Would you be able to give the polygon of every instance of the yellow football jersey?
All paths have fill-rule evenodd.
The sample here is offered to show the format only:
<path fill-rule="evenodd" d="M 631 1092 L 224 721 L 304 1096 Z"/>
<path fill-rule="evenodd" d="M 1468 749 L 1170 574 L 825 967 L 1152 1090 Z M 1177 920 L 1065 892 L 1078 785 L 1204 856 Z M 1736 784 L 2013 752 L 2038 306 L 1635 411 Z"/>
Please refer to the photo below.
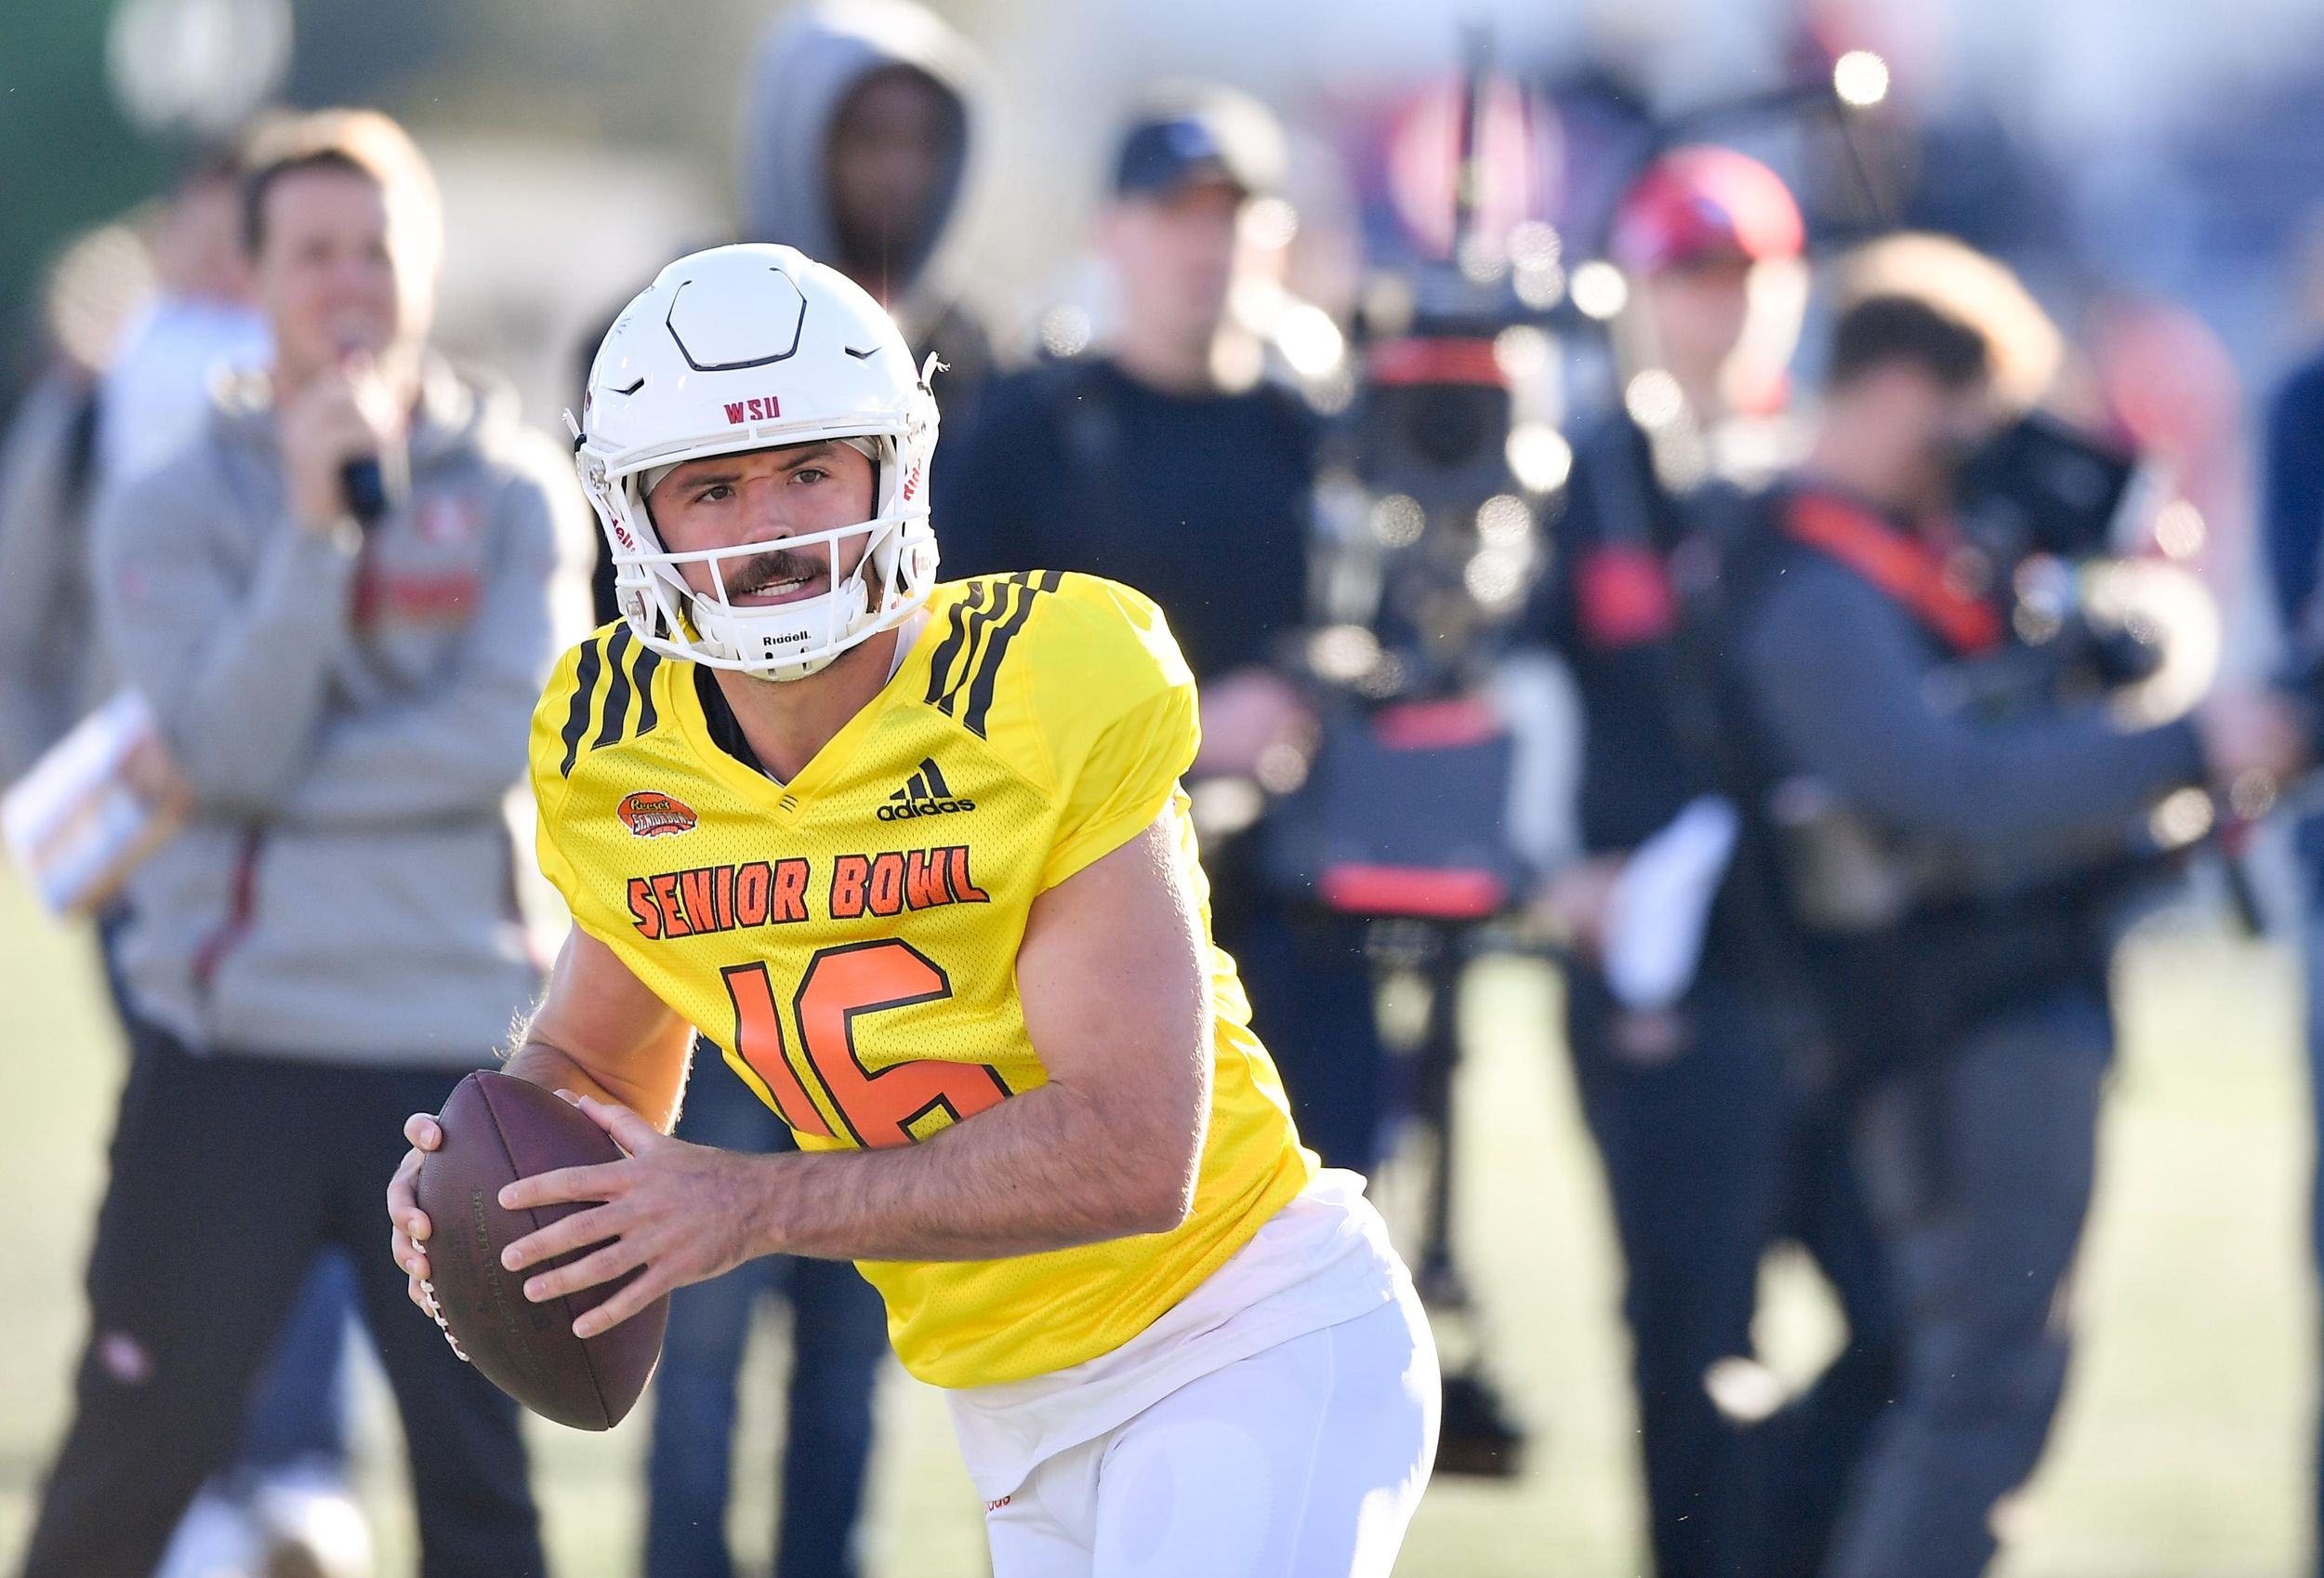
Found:
<path fill-rule="evenodd" d="M 709 1041 L 810 1150 L 911 1144 L 1045 1081 L 1016 990 L 1014 964 L 1034 898 L 1127 842 L 1170 807 L 1208 931 L 1207 894 L 1180 780 L 1199 741 L 1195 685 L 1157 608 L 1136 591 L 1093 577 L 1046 572 L 942 584 L 928 619 L 888 685 L 787 784 L 777 784 L 716 743 L 692 666 L 648 652 L 616 623 L 565 655 L 535 716 L 530 747 L 541 865 L 582 925 Z M 886 1299 L 892 1345 L 911 1372 L 939 1386 L 966 1387 L 1046 1373 L 1115 1349 L 1185 1296 L 1306 1185 L 1318 1164 L 1299 1144 L 1276 1071 L 1258 1040 L 1231 960 L 1214 948 L 1215 1061 L 1208 1128 L 1193 1213 L 1175 1231 L 1003 1260 L 860 1265 Z"/>

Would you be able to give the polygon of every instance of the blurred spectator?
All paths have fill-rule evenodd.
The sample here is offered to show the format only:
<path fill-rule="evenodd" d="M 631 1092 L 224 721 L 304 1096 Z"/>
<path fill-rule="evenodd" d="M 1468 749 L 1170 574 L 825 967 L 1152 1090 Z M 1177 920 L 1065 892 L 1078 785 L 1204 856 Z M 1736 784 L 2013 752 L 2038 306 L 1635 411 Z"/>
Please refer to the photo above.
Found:
<path fill-rule="evenodd" d="M 14 781 L 107 693 L 107 675 L 98 657 L 87 585 L 86 522 L 96 478 L 97 372 L 59 352 L 21 396 L 0 446 L 0 782 Z"/>
<path fill-rule="evenodd" d="M 95 640 L 86 563 L 87 520 L 99 482 L 99 381 L 124 342 L 125 332 L 156 285 L 153 252 L 131 222 L 122 220 L 97 227 L 64 246 L 43 283 L 33 338 L 46 350 L 45 365 L 16 403 L 0 446 L 0 782 L 11 782 L 24 772 L 112 688 Z"/>
<path fill-rule="evenodd" d="M 741 167 L 745 239 L 790 245 L 839 269 L 881 301 L 918 355 L 938 354 L 949 369 L 935 386 L 947 418 L 961 419 L 990 363 L 986 333 L 956 298 L 964 228 L 957 221 L 990 131 L 982 103 L 983 70 L 971 46 L 932 12 L 906 0 L 818 0 L 767 32 L 757 51 L 746 99 Z"/>
<path fill-rule="evenodd" d="M 134 1051 L 89 1276 L 92 1333 L 79 1369 L 76 1412 L 46 1491 L 26 1562 L 27 1576 L 150 1573 L 196 1487 L 224 1461 L 267 1349 L 321 1249 L 369 1244 L 396 1113 L 439 1105 L 463 1072 L 482 1064 L 539 981 L 512 907 L 513 852 L 502 802 L 521 775 L 527 719 L 560 640 L 552 617 L 562 548 L 578 541 L 578 502 L 557 451 L 516 426 L 511 398 L 455 375 L 424 349 L 442 242 L 432 179 L 400 128 L 367 112 L 331 112 L 277 127 L 244 182 L 245 237 L 273 345 L 271 369 L 228 384 L 191 448 L 123 487 L 98 522 L 93 578 L 105 652 L 151 702 L 193 810 L 188 827 L 131 878 L 132 916 L 123 948 Z M 402 1308 L 404 1288 L 355 1254 L 367 1318 L 404 1420 L 426 1573 L 538 1573 L 544 1565 L 513 1404 Z M 360 520 L 370 470 L 385 508 Z"/>
<path fill-rule="evenodd" d="M 1695 146 L 1663 155 L 1628 191 L 1616 210 L 1609 254 L 1633 282 L 1618 339 L 1624 380 L 1668 377 L 1684 398 L 1648 431 L 1619 407 L 1582 431 L 1550 564 L 1530 612 L 1531 633 L 1566 656 L 1586 718 L 1580 817 L 1587 864 L 1555 882 L 1543 903 L 1581 956 L 1566 973 L 1566 1032 L 1584 1112 L 1604 1160 L 1622 1253 L 1651 1545 L 1658 1578 L 1814 1578 L 1846 1481 L 1893 1387 L 1895 1319 L 1833 1095 L 1823 1080 L 1755 850 L 1745 849 L 1723 877 L 1693 982 L 1667 1001 L 1616 988 L 1602 963 L 1609 910 L 1631 854 L 1711 798 L 1741 789 L 1716 742 L 1720 681 L 1699 640 L 1685 631 L 1674 575 L 1694 533 L 1729 522 L 1738 511 L 1688 507 L 1737 414 L 1733 390 L 1764 391 L 1765 370 L 1739 371 L 1755 269 L 1795 266 L 1805 236 L 1797 206 L 1772 170 L 1731 150 Z M 1751 1359 L 1761 1261 L 1778 1237 L 1797 1238 L 1828 1276 L 1848 1320 L 1849 1345 L 1813 1390 L 1772 1420 L 1764 1416 L 1776 1385 Z"/>
<path fill-rule="evenodd" d="M 86 522 L 105 493 L 191 444 L 203 422 L 211 378 L 223 365 L 262 365 L 266 351 L 265 327 L 251 305 L 240 238 L 239 155 L 229 150 L 205 155 L 190 167 L 155 216 L 142 246 L 152 283 L 102 354 L 83 362 L 62 344 L 46 375 L 27 392 L 0 457 L 0 781 L 14 780 L 109 691 L 111 675 L 96 640 L 87 580 Z"/>
<path fill-rule="evenodd" d="M 2319 584 L 2324 584 L 2324 353 L 2296 368 L 2277 393 L 2267 418 L 2264 477 L 2264 548 L 2282 627 L 2298 651 L 2313 655 L 2324 652 L 2324 614 L 2316 598 Z"/>
<path fill-rule="evenodd" d="M 1101 234 L 1121 308 L 1115 340 L 1104 352 L 1037 365 L 996 381 L 949 471 L 941 535 L 947 574 L 967 575 L 1033 568 L 1087 571 L 1137 587 L 1160 603 L 1201 685 L 1203 744 L 1190 776 L 1257 778 L 1263 755 L 1296 744 L 1314 725 L 1293 686 L 1269 666 L 1279 644 L 1303 625 L 1319 425 L 1298 393 L 1255 378 L 1264 360 L 1251 331 L 1229 315 L 1229 297 L 1261 257 L 1240 223 L 1251 199 L 1274 192 L 1282 176 L 1282 134 L 1262 106 L 1225 89 L 1191 88 L 1162 95 L 1123 137 Z M 1234 957 L 1290 1095 L 1302 1139 L 1331 1166 L 1368 1171 L 1380 1138 L 1382 1063 L 1362 922 L 1292 911 L 1216 846 L 1210 848 L 1216 940 Z"/>
<path fill-rule="evenodd" d="M 812 0 L 767 28 L 753 55 L 743 102 L 739 179 L 744 240 L 792 245 L 846 273 L 889 310 L 917 358 L 935 353 L 947 370 L 932 382 L 943 416 L 957 429 L 967 421 L 992 363 L 988 336 L 956 296 L 964 234 L 961 215 L 990 138 L 982 65 L 971 46 L 934 13 L 909 0 Z M 611 564 L 601 558 L 592 582 L 600 622 L 616 618 Z M 582 382 L 602 334 L 590 336 L 578 357 Z"/>
<path fill-rule="evenodd" d="M 123 343 L 101 377 L 96 454 L 103 490 L 121 488 L 197 442 L 206 420 L 213 385 L 221 371 L 264 366 L 271 350 L 265 321 L 251 299 L 251 281 L 241 232 L 240 153 L 226 150 L 194 164 L 157 219 L 152 238 L 156 290 L 124 333 Z"/>
<path fill-rule="evenodd" d="M 916 355 L 937 354 L 947 369 L 932 382 L 944 417 L 965 421 L 991 360 L 986 334 L 953 296 L 961 232 L 958 218 L 987 134 L 979 99 L 983 72 L 971 47 L 935 14 L 906 0 L 818 0 L 770 25 L 754 53 L 742 114 L 740 178 L 745 239 L 793 245 L 845 272 L 888 308 Z M 759 1295 L 780 1289 L 792 1306 L 793 1344 L 774 1569 L 777 1578 L 843 1578 L 859 1571 L 858 1528 L 873 1438 L 875 1388 L 887 1341 L 878 1295 L 845 1263 L 771 1257 L 674 1295 L 663 1364 L 657 1376 L 645 1559 L 649 1578 L 717 1577 L 733 1570 L 725 1534 L 739 1372 Z M 759 1152 L 790 1148 L 788 1131 L 748 1090 L 733 1081 L 703 1081 L 691 1092 L 677 1134 L 697 1143 Z M 616 619 L 611 560 L 601 550 L 593 582 L 598 620 Z M 583 378 L 601 335 L 582 349 Z"/>
<path fill-rule="evenodd" d="M 2324 667 L 2324 609 L 2316 595 L 2324 577 L 2324 354 L 2296 369 L 2277 394 L 2268 417 L 2265 462 L 2263 542 L 2278 609 L 2299 667 Z M 2324 1136 L 2324 818 L 2312 818 L 2299 829 L 2298 844 L 2305 878 L 2304 950 L 2307 993 L 2306 1031 L 2313 1135 Z M 2312 1163 L 2310 1226 L 2312 1257 L 2318 1273 L 2324 1275 L 2324 1162 Z M 2318 1572 L 2324 1572 L 2324 1424 L 2320 1424 L 2316 1466 L 2319 1478 L 2314 1527 Z"/>
<path fill-rule="evenodd" d="M 12 779 L 104 695 L 112 672 L 98 642 L 88 584 L 88 521 L 103 497 L 198 441 L 220 372 L 266 364 L 266 325 L 251 300 L 241 236 L 241 155 L 231 148 L 208 153 L 191 166 L 149 228 L 154 289 L 123 329 L 118 349 L 94 382 L 78 365 L 64 366 L 41 384 L 20 421 L 0 486 L 0 710 L 7 719 L 0 775 Z M 254 1509 L 282 1502 L 267 1487 L 295 1485 L 302 1505 L 329 1496 L 342 1514 L 361 1518 L 344 1491 L 348 1426 L 348 1323 L 352 1312 L 352 1267 L 337 1253 L 326 1254 L 297 1305 L 251 1404 L 233 1466 L 191 1509 L 163 1573 L 195 1572 L 222 1554 L 300 1538 L 295 1530 L 258 1527 Z M 117 901 L 98 922 L 115 1006 L 126 1021 L 115 947 L 126 921 L 126 907 Z"/>
<path fill-rule="evenodd" d="M 1763 500 L 1767 524 L 1726 575 L 1746 732 L 1771 842 L 1780 842 L 1802 948 L 1857 1090 L 1855 1148 L 1905 1320 L 1905 1377 L 1842 1513 L 1829 1578 L 1963 1578 L 1983 1571 L 1996 1550 L 1995 1510 L 2038 1464 L 2066 1377 L 2070 1336 L 2065 1294 L 2092 1190 L 2099 1092 L 2112 1047 L 2107 985 L 2118 852 L 2163 793 L 2207 779 L 2223 789 L 2249 773 L 2281 778 L 2302 765 L 2305 738 L 2291 708 L 2257 693 L 2221 693 L 2192 721 L 2121 733 L 2100 702 L 2059 699 L 2000 715 L 1947 709 L 1931 682 L 1939 670 L 2001 648 L 2004 615 L 1973 577 L 1947 519 L 1962 461 L 2004 418 L 1995 378 L 2015 352 L 1991 325 L 1938 307 L 1898 282 L 1846 309 L 1834 328 L 1824 405 L 1804 466 Z"/>

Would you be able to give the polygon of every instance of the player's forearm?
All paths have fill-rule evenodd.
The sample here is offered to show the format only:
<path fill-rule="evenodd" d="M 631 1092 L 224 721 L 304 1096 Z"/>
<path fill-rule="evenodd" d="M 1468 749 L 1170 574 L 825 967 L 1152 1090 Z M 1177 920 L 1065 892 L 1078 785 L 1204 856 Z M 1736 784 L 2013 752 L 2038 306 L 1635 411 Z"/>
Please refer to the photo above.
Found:
<path fill-rule="evenodd" d="M 693 1031 L 623 965 L 609 948 L 577 926 L 571 931 L 551 969 L 548 990 L 519 1032 L 504 1071 L 553 1090 L 563 1089 L 625 1107 L 667 1134 L 675 1125 L 687 1078 Z"/>
<path fill-rule="evenodd" d="M 552 1044 L 529 1037 L 505 1062 L 501 1071 L 552 1090 L 562 1090 L 627 1107 L 666 1134 L 675 1125 L 678 1103 L 676 1095 L 638 1087 L 609 1073 L 595 1072 L 576 1057 Z"/>
<path fill-rule="evenodd" d="M 1191 1132 L 1129 1131 L 1077 1089 L 1052 1083 L 1017 1096 L 919 1145 L 876 1150 L 823 1152 L 767 1159 L 762 1177 L 758 1252 L 867 1260 L 973 1260 L 1030 1254 L 1176 1227 L 1191 1206 L 1204 1134 L 1199 1115 Z"/>

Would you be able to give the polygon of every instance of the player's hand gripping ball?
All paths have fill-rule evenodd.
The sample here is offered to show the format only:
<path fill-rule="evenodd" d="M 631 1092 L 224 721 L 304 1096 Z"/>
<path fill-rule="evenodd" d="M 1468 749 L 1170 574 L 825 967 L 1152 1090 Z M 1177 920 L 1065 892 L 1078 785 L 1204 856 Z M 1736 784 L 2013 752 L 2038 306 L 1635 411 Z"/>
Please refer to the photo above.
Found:
<path fill-rule="evenodd" d="M 583 1429 L 607 1430 L 626 1416 L 640 1396 L 658 1360 L 667 1318 L 667 1295 L 605 1333 L 585 1339 L 574 1334 L 574 1319 L 618 1292 L 640 1272 L 539 1303 L 524 1296 L 527 1277 L 586 1257 L 593 1245 L 520 1273 L 504 1268 L 501 1256 L 508 1244 L 589 1206 L 574 1202 L 510 1212 L 498 1204 L 499 1190 L 516 1179 L 568 1168 L 618 1161 L 623 1152 L 606 1132 L 567 1101 L 529 1081 L 481 1070 L 461 1081 L 437 1118 L 442 1145 L 425 1155 L 415 1181 L 417 1206 L 430 1220 L 424 1245 L 429 1275 L 421 1289 L 454 1350 L 522 1404 L 558 1423 Z"/>

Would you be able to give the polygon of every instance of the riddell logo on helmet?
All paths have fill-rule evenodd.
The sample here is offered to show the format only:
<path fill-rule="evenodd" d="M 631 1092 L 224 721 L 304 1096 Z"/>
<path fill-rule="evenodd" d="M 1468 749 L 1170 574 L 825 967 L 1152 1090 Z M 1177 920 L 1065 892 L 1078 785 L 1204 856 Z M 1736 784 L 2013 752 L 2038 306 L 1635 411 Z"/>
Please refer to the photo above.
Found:
<path fill-rule="evenodd" d="M 921 478 L 921 465 L 916 461 L 904 484 L 902 491 L 902 499 L 905 502 L 911 501 L 918 488 Z"/>
<path fill-rule="evenodd" d="M 754 397 L 743 401 L 723 403 L 726 418 L 729 424 L 778 419 L 780 416 L 779 399 L 770 395 L 763 397 Z"/>
<path fill-rule="evenodd" d="M 634 837 L 645 838 L 673 836 L 693 829 L 699 822 L 695 812 L 681 802 L 659 791 L 636 791 L 626 796 L 617 806 L 616 815 Z"/>

